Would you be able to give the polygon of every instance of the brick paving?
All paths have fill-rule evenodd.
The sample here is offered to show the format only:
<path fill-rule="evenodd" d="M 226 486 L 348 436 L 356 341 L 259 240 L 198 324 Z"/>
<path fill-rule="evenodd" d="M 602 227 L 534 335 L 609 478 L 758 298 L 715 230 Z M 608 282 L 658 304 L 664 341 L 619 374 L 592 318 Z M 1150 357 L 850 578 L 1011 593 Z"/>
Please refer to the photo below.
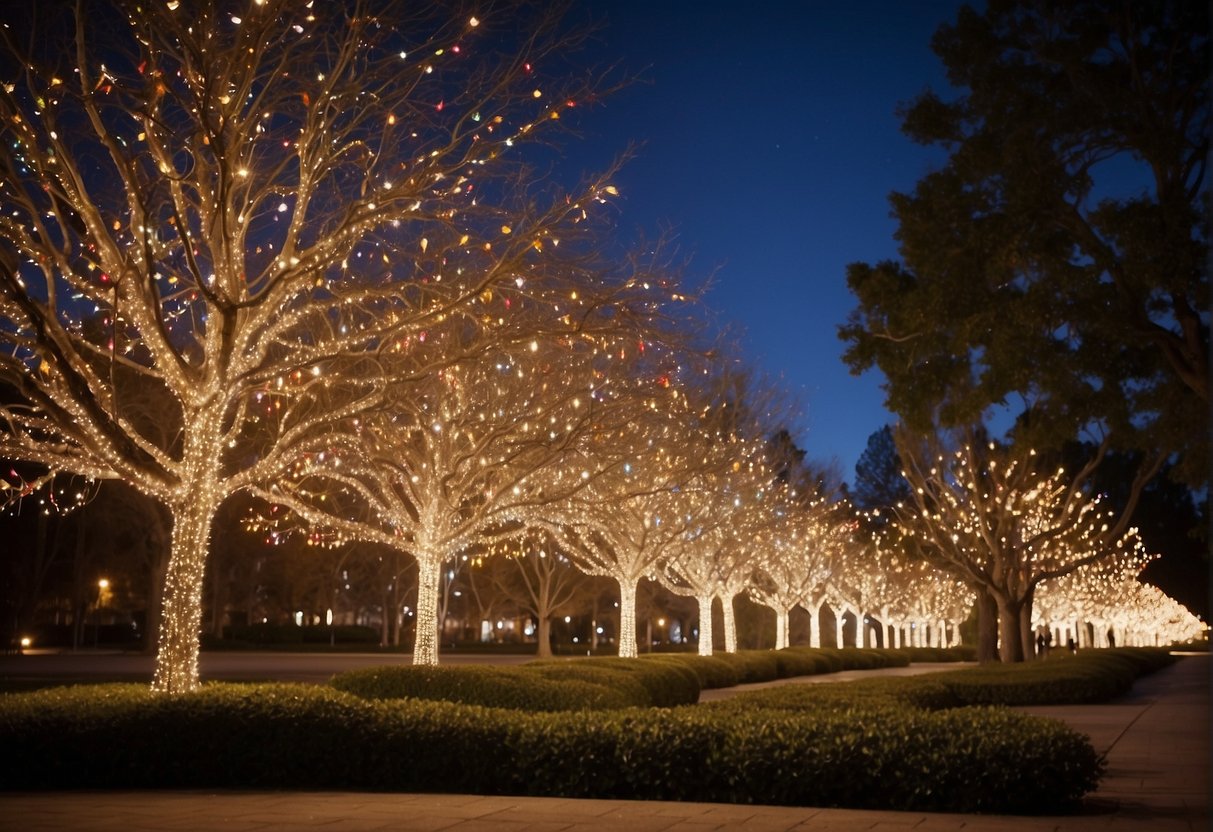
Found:
<path fill-rule="evenodd" d="M 1055 832 L 1091 832 L 1111 830 L 1161 832 L 1207 832 L 1210 828 L 1210 658 L 1206 655 L 1189 657 L 1139 682 L 1128 696 L 1107 704 L 1027 708 L 1029 712 L 1061 719 L 1088 736 L 1109 757 L 1108 775 L 1080 814 L 1062 817 L 1018 817 L 690 803 L 450 795 L 301 792 L 116 791 L 0 794 L 0 830 L 7 832 L 189 830 L 248 832 L 267 830 L 449 830 L 457 832 L 596 832 L 607 829 L 631 832 L 708 832 L 713 829 L 770 832 L 849 830 L 937 832 Z"/>

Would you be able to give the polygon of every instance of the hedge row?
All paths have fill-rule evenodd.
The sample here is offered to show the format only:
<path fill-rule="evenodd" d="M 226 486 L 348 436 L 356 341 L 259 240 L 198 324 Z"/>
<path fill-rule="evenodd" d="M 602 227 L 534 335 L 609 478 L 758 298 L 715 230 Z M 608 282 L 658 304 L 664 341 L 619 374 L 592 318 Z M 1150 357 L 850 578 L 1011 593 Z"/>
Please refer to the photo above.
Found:
<path fill-rule="evenodd" d="M 1046 660 L 1007 665 L 984 665 L 980 667 L 937 674 L 932 677 L 946 685 L 959 704 L 997 704 L 1012 705 L 1075 704 L 1105 701 L 1127 692 L 1138 677 L 1155 671 L 1177 660 L 1164 648 L 1118 648 L 1114 649 L 1083 651 L 1075 655 L 1056 653 Z"/>
<path fill-rule="evenodd" d="M 1044 661 L 1006 665 L 988 665 L 921 676 L 875 678 L 843 683 L 812 685 L 791 685 L 746 692 L 709 707 L 725 710 L 764 708 L 785 711 L 816 711 L 826 708 L 849 710 L 879 705 L 896 709 L 905 706 L 933 710 L 985 705 L 1016 706 L 1102 702 L 1126 693 L 1137 678 L 1165 667 L 1176 660 L 1166 649 L 1122 648 L 1113 650 L 1084 651 L 1075 656 L 1066 654 Z"/>
<path fill-rule="evenodd" d="M 365 698 L 383 700 L 408 698 L 434 700 L 490 707 L 535 711 L 604 710 L 632 707 L 666 707 L 697 702 L 701 688 L 695 674 L 684 666 L 634 660 L 604 658 L 566 662 L 538 662 L 522 666 L 385 666 L 360 669 L 339 674 L 330 681 L 333 687 Z"/>
<path fill-rule="evenodd" d="M 697 703 L 702 689 L 728 687 L 738 684 L 856 669 L 907 665 L 910 657 L 900 651 L 796 648 L 778 651 L 749 651 L 705 657 L 689 654 L 654 654 L 635 659 L 605 658 L 536 661 L 520 666 L 381 666 L 350 671 L 333 677 L 332 686 L 368 699 L 418 698 L 484 706 L 538 711 L 603 710 L 630 707 L 669 707 Z"/>
<path fill-rule="evenodd" d="M 422 700 L 372 701 L 318 686 L 211 684 L 194 694 L 173 698 L 153 696 L 144 686 L 118 685 L 66 688 L 0 697 L 0 743 L 9 767 L 1 788 L 342 788 L 861 807 L 921 811 L 1048 812 L 1063 810 L 1096 785 L 1103 764 L 1085 739 L 1059 723 L 1004 709 L 968 708 L 934 712 L 873 701 L 849 708 L 812 711 L 692 707 L 594 712 L 530 713 Z"/>

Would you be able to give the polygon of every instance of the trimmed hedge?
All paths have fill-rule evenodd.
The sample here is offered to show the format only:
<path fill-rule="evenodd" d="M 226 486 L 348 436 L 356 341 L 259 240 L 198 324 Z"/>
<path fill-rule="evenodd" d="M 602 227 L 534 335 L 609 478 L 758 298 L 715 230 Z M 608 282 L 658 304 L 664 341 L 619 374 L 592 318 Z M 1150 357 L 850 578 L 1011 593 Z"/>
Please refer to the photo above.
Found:
<path fill-rule="evenodd" d="M 738 684 L 836 672 L 845 669 L 866 669 L 909 665 L 910 655 L 903 651 L 795 647 L 779 651 L 757 650 L 715 654 L 709 657 L 685 653 L 657 653 L 630 660 L 613 657 L 540 660 L 516 667 L 490 666 L 389 666 L 361 669 L 334 676 L 333 686 L 369 699 L 415 698 L 535 711 L 598 710 L 638 706 L 672 707 L 697 702 L 702 689 L 731 687 Z"/>
<path fill-rule="evenodd" d="M 1164 648 L 1119 648 L 1083 651 L 1073 655 L 1058 651 L 1048 659 L 1007 665 L 990 664 L 979 667 L 933 674 L 931 678 L 946 685 L 958 703 L 967 705 L 994 704 L 1019 706 L 1051 704 L 1076 704 L 1105 701 L 1127 692 L 1137 678 L 1173 663 L 1176 659 Z"/>
<path fill-rule="evenodd" d="M 976 662 L 976 647 L 963 645 L 961 646 L 944 648 L 934 647 L 906 647 L 898 648 L 892 651 L 903 655 L 912 663 Z"/>
<path fill-rule="evenodd" d="M 740 683 L 741 675 L 735 665 L 715 655 L 711 656 L 702 656 L 686 653 L 679 654 L 671 653 L 667 654 L 654 654 L 645 657 L 652 661 L 677 663 L 690 669 L 698 678 L 701 689 L 707 689 L 731 687 Z"/>
<path fill-rule="evenodd" d="M 623 708 L 650 704 L 647 692 L 641 686 L 611 685 L 617 674 L 607 674 L 596 680 L 584 678 L 555 678 L 517 668 L 493 666 L 408 666 L 373 667 L 348 671 L 333 677 L 330 683 L 334 688 L 368 699 L 393 699 L 410 698 L 443 701 L 492 707 L 544 711 Z"/>
<path fill-rule="evenodd" d="M 920 676 L 873 678 L 850 682 L 813 685 L 787 685 L 742 693 L 728 700 L 703 706 L 721 709 L 764 708 L 787 711 L 815 711 L 823 708 L 850 709 L 877 704 L 938 710 L 980 705 L 1020 706 L 1052 704 L 1076 704 L 1105 701 L 1126 693 L 1138 677 L 1158 670 L 1177 660 L 1165 650 L 1149 648 L 1121 648 L 1112 650 L 1085 651 L 1075 656 L 1066 655 L 1044 661 L 1006 665 L 988 665 Z"/>
<path fill-rule="evenodd" d="M 1029 813 L 1064 811 L 1096 785 L 1105 765 L 1084 737 L 1057 722 L 971 702 L 1025 703 L 1090 701 L 1123 692 L 1136 677 L 1175 661 L 1166 651 L 1121 647 L 1013 666 L 987 666 L 926 676 L 870 679 L 843 684 L 789 685 L 749 692 L 717 704 L 659 709 L 623 708 L 619 701 L 697 698 L 701 679 L 744 665 L 765 672 L 759 661 L 676 656 L 533 663 L 522 667 L 380 668 L 340 675 L 367 696 L 395 695 L 412 685 L 467 698 L 484 697 L 526 708 L 578 699 L 579 710 L 532 712 L 409 698 L 364 698 L 323 686 L 214 684 L 182 697 L 155 696 L 142 684 L 75 687 L 0 696 L 0 745 L 9 761 L 0 789 L 77 788 L 343 788 L 808 805 L 926 811 Z M 884 651 L 801 651 L 825 665 L 895 659 Z M 799 659 L 778 658 L 784 667 L 802 667 Z"/>
<path fill-rule="evenodd" d="M 597 658 L 567 661 L 557 660 L 535 662 L 521 666 L 387 666 L 359 669 L 336 675 L 330 682 L 336 688 L 368 699 L 393 699 L 408 698 L 437 700 L 490 707 L 540 711 L 599 710 L 632 707 L 670 707 L 698 702 L 700 691 L 699 677 L 683 663 L 640 659 Z"/>
<path fill-rule="evenodd" d="M 4 789 L 73 788 L 345 788 L 860 807 L 923 811 L 1048 812 L 1063 810 L 1095 785 L 1103 765 L 1086 740 L 1061 724 L 1003 709 L 973 708 L 933 712 L 872 702 L 848 711 L 782 712 L 766 708 L 722 710 L 698 706 L 672 709 L 530 713 L 420 700 L 372 701 L 317 686 L 212 684 L 193 694 L 172 698 L 153 695 L 143 686 L 117 685 L 58 689 L 0 697 L 0 746 L 16 765 L 2 781 Z"/>

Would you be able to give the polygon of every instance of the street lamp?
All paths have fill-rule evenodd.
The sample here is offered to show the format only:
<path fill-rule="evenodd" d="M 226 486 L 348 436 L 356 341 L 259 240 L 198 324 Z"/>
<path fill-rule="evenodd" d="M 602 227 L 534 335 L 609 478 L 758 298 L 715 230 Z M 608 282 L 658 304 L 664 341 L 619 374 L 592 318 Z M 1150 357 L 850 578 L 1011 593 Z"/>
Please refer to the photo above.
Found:
<path fill-rule="evenodd" d="M 100 611 L 103 606 L 108 602 L 108 598 L 110 583 L 105 577 L 98 580 L 98 593 L 94 611 L 94 648 L 98 647 L 99 643 L 99 632 L 101 620 Z"/>

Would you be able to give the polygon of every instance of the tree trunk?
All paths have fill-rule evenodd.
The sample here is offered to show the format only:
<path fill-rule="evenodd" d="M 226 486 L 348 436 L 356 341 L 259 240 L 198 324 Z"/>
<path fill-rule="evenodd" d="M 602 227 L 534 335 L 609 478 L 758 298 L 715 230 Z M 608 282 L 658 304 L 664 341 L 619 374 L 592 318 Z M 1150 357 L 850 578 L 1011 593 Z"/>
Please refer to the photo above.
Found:
<path fill-rule="evenodd" d="M 727 597 L 720 595 L 722 605 L 725 646 L 726 653 L 737 653 L 737 637 L 734 604 L 734 596 L 730 595 Z"/>
<path fill-rule="evenodd" d="M 637 645 L 636 622 L 636 604 L 637 582 L 632 580 L 617 579 L 620 590 L 620 601 L 619 612 L 620 618 L 618 652 L 619 657 L 634 657 L 638 656 Z"/>
<path fill-rule="evenodd" d="M 438 665 L 438 632 L 439 628 L 438 605 L 442 564 L 441 559 L 426 553 L 419 553 L 418 562 L 418 593 L 413 654 L 413 665 Z"/>
<path fill-rule="evenodd" d="M 845 646 L 844 637 L 844 623 L 845 609 L 839 609 L 835 611 L 835 630 L 836 628 L 835 639 L 836 647 L 841 648 Z"/>
<path fill-rule="evenodd" d="M 809 613 L 809 643 L 810 647 L 819 649 L 821 645 L 820 622 L 821 604 L 817 604 L 816 607 L 805 607 Z"/>
<path fill-rule="evenodd" d="M 995 601 L 985 588 L 980 587 L 976 589 L 977 623 L 978 638 L 977 651 L 977 661 L 982 662 L 994 662 L 999 660 L 997 649 L 998 639 L 998 611 Z"/>
<path fill-rule="evenodd" d="M 590 627 L 590 648 L 591 652 L 597 650 L 599 641 L 598 636 L 598 627 L 597 623 L 599 608 L 599 600 L 597 591 L 595 591 L 592 603 Z"/>
<path fill-rule="evenodd" d="M 698 655 L 705 656 L 711 656 L 713 652 L 712 638 L 713 640 L 712 606 L 713 596 L 696 596 L 699 612 L 699 628 Z"/>
<path fill-rule="evenodd" d="M 1018 600 L 999 596 L 996 600 L 998 614 L 999 634 L 999 658 L 1004 663 L 1015 663 L 1024 661 L 1024 657 L 1020 623 L 1020 612 L 1022 605 Z"/>
<path fill-rule="evenodd" d="M 1029 590 L 1021 601 L 1021 606 L 1018 613 L 1018 621 L 1020 641 L 1020 651 L 1025 660 L 1035 656 L 1035 639 L 1032 621 L 1034 598 L 1034 590 Z"/>
<path fill-rule="evenodd" d="M 776 650 L 788 648 L 789 644 L 789 638 L 788 634 L 789 624 L 789 610 L 786 608 L 775 609 L 776 617 L 776 625 L 775 648 Z"/>
<path fill-rule="evenodd" d="M 540 616 L 537 620 L 537 657 L 542 658 L 547 658 L 552 656 L 551 640 L 551 622 L 549 618 Z"/>
<path fill-rule="evenodd" d="M 198 660 L 203 591 L 212 524 L 220 501 L 213 496 L 206 497 L 213 485 L 204 481 L 194 491 L 193 499 L 187 499 L 173 509 L 173 526 L 170 556 L 166 573 L 158 645 L 152 689 L 156 692 L 172 695 L 188 693 L 199 688 Z"/>
<path fill-rule="evenodd" d="M 391 645 L 391 624 L 396 614 L 395 606 L 391 603 L 391 595 L 386 589 L 383 596 L 382 613 L 380 627 L 380 646 L 385 647 Z"/>

